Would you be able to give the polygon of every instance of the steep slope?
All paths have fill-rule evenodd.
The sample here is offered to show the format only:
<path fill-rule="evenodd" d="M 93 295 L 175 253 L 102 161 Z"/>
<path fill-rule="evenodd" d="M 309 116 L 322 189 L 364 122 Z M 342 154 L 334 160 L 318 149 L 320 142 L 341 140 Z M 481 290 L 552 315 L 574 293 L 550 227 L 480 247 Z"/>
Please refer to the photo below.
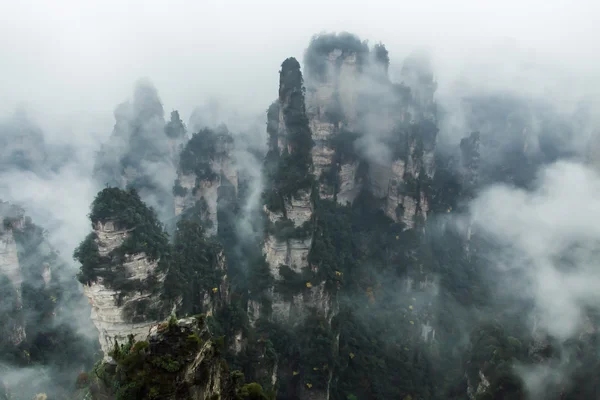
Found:
<path fill-rule="evenodd" d="M 3 221 L 0 230 L 0 316 L 3 320 L 0 338 L 0 381 L 3 391 L 16 398 L 32 398 L 36 393 L 45 392 L 56 398 L 68 395 L 73 378 L 80 369 L 90 367 L 93 362 L 93 354 L 96 349 L 95 342 L 85 337 L 88 327 L 88 321 L 73 322 L 73 308 L 86 308 L 85 300 L 72 279 L 72 272 L 48 242 L 45 231 L 34 224 L 22 208 L 0 200 L 0 217 Z M 42 371 L 48 379 L 39 379 L 34 371 Z"/>
<path fill-rule="evenodd" d="M 93 230 L 74 252 L 74 257 L 82 264 L 81 271 L 78 277 L 92 306 L 92 319 L 100 334 L 100 343 L 106 358 L 116 339 L 123 341 L 131 334 L 144 337 L 148 334 L 150 327 L 166 314 L 168 306 L 161 298 L 161 288 L 166 272 L 165 258 L 168 254 L 168 240 L 153 211 L 147 208 L 134 189 L 126 192 L 116 188 L 107 188 L 100 192 L 93 202 L 90 217 L 92 222 Z"/>
<path fill-rule="evenodd" d="M 24 211 L 18 207 L 12 206 L 5 201 L 0 204 L 0 215 L 2 218 L 2 227 L 0 227 L 0 273 L 3 279 L 2 285 L 3 289 L 4 299 L 12 298 L 14 301 L 13 307 L 8 307 L 9 302 L 5 300 L 7 305 L 6 308 L 15 313 L 15 314 L 5 319 L 4 332 L 3 336 L 8 343 L 17 346 L 26 338 L 26 332 L 21 310 L 22 308 L 22 301 L 21 288 L 23 280 L 18 256 L 18 252 L 14 234 L 14 229 L 22 229 L 24 224 Z"/>
<path fill-rule="evenodd" d="M 260 318 L 257 327 L 272 340 L 279 359 L 277 374 L 279 393 L 310 399 L 325 399 L 332 395 L 345 397 L 355 391 L 362 397 L 370 395 L 345 385 L 355 386 L 359 383 L 347 370 L 359 362 L 362 370 L 373 369 L 369 358 L 356 359 L 354 349 L 359 340 L 355 328 L 349 331 L 348 326 L 365 323 L 357 315 L 366 312 L 376 313 L 373 325 L 385 325 L 390 316 L 389 299 L 393 291 L 392 279 L 402 287 L 417 283 L 423 295 L 436 290 L 432 277 L 408 256 L 418 250 L 417 234 L 410 229 L 418 223 L 422 228 L 428 209 L 429 186 L 433 175 L 433 154 L 437 130 L 432 95 L 435 85 L 426 67 L 410 61 L 403 74 L 416 88 L 413 98 L 409 86 L 392 84 L 387 77 L 387 52 L 381 44 L 372 50 L 353 35 L 326 35 L 313 39 L 305 57 L 307 80 L 306 98 L 299 63 L 293 58 L 285 60 L 281 67 L 279 98 L 268 110 L 269 151 L 265 161 L 267 180 L 265 194 L 267 227 L 263 250 L 274 281 L 273 287 L 265 289 L 272 301 L 262 316 L 278 327 L 265 330 Z M 425 303 L 419 312 L 411 305 L 412 320 L 408 326 L 416 327 L 398 337 L 404 346 L 435 335 Z M 363 344 L 361 352 L 377 354 L 387 350 Z M 403 265 L 397 274 L 390 275 L 390 266 Z M 385 329 L 408 330 L 395 324 Z M 285 346 L 300 346 L 291 354 Z M 383 398 L 393 398 L 398 392 L 388 392 Z M 273 338 L 285 332 L 285 340 Z M 319 343 L 308 343 L 316 336 Z M 364 296 L 364 304 L 355 303 Z M 380 304 L 376 296 L 389 305 Z M 383 379 L 394 381 L 394 375 Z"/>
<path fill-rule="evenodd" d="M 437 132 L 433 96 L 436 87 L 427 59 L 420 54 L 406 60 L 401 74 L 402 84 L 391 83 L 387 75 L 389 59 L 384 45 L 376 45 L 371 52 L 367 45 L 351 34 L 317 36 L 306 51 L 305 61 L 307 69 L 307 113 L 315 142 L 313 153 L 315 176 L 319 178 L 321 198 L 334 198 L 340 203 L 352 202 L 365 184 L 376 198 L 382 199 L 382 207 L 390 218 L 401 221 L 409 228 L 414 225 L 416 215 L 426 217 L 428 208 L 426 191 L 418 185 L 420 173 L 426 181 L 433 176 L 435 140 Z"/>
<path fill-rule="evenodd" d="M 90 216 L 93 230 L 81 243 L 74 253 L 74 257 L 82 264 L 78 277 L 92 306 L 91 317 L 99 332 L 99 339 L 106 361 L 116 340 L 123 342 L 131 335 L 137 339 L 145 337 L 170 311 L 185 315 L 203 312 L 211 314 L 217 306 L 228 301 L 228 290 L 226 266 L 222 250 L 217 244 L 206 241 L 203 228 L 198 222 L 183 220 L 177 224 L 173 245 L 168 242 L 168 237 L 152 208 L 145 205 L 134 189 L 124 191 L 117 188 L 107 188 L 99 192 L 92 204 Z"/>
<path fill-rule="evenodd" d="M 308 268 L 308 257 L 312 240 L 312 159 L 311 150 L 313 146 L 312 135 L 309 127 L 305 109 L 303 80 L 299 63 L 293 58 L 289 58 L 281 65 L 280 78 L 279 100 L 269 108 L 269 117 L 278 119 L 269 121 L 270 146 L 266 162 L 269 179 L 266 195 L 267 203 L 264 208 L 268 221 L 267 236 L 264 243 L 264 253 L 272 275 L 282 288 L 287 284 L 298 285 L 289 281 L 298 278 L 303 270 Z M 285 321 L 300 317 L 305 304 L 301 294 L 293 293 L 294 299 L 284 299 L 281 290 L 272 290 L 273 301 L 272 305 L 275 318 Z M 311 306 L 326 309 L 330 308 L 327 299 L 321 298 L 322 288 L 314 287 L 307 282 L 304 291 L 305 298 Z"/>

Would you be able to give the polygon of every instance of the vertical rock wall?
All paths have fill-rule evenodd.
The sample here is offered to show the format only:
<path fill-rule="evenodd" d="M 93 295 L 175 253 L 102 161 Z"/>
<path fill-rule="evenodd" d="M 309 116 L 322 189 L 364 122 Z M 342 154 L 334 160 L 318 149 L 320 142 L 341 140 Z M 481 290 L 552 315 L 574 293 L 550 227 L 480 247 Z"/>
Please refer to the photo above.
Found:
<path fill-rule="evenodd" d="M 159 322 L 151 319 L 135 323 L 131 322 L 124 314 L 124 310 L 138 302 L 147 300 L 152 302 L 157 301 L 148 294 L 142 294 L 138 292 L 125 297 L 119 301 L 120 293 L 108 287 L 104 283 L 102 277 L 84 286 L 84 291 L 92 307 L 91 318 L 99 332 L 99 340 L 105 359 L 109 358 L 108 354 L 113 348 L 116 339 L 121 343 L 126 342 L 130 333 L 138 340 L 142 340 L 149 334 L 150 328 Z M 112 221 L 97 222 L 94 230 L 100 256 L 106 256 L 122 244 L 128 235 L 127 230 L 118 230 Z M 122 266 L 127 272 L 128 279 L 132 281 L 143 279 L 154 273 L 157 267 L 157 261 L 150 261 L 143 252 L 128 256 L 126 261 Z M 159 275 L 158 279 L 163 281 L 164 277 Z"/>

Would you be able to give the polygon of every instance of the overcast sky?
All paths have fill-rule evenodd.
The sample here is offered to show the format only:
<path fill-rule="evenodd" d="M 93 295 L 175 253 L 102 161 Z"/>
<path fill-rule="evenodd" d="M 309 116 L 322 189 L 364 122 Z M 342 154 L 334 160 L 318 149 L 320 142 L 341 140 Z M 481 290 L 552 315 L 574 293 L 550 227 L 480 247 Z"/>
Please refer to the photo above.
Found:
<path fill-rule="evenodd" d="M 112 124 L 112 112 L 116 104 L 129 97 L 135 80 L 143 76 L 151 79 L 157 87 L 167 111 L 178 107 L 187 121 L 192 109 L 211 96 L 218 96 L 247 111 L 263 111 L 277 94 L 279 64 L 285 57 L 295 56 L 300 60 L 311 36 L 322 31 L 350 31 L 371 42 L 383 41 L 390 51 L 393 68 L 416 46 L 429 45 L 448 71 L 452 71 L 468 58 L 477 55 L 495 39 L 512 38 L 528 55 L 562 61 L 560 68 L 575 68 L 579 77 L 597 71 L 600 43 L 597 27 L 600 23 L 598 2 L 591 0 L 426 0 L 403 2 L 386 0 L 346 1 L 305 0 L 291 3 L 266 0 L 162 0 L 51 0 L 0 1 L 0 116 L 13 111 L 16 105 L 26 103 L 39 112 L 39 118 L 57 124 L 77 115 L 77 122 L 108 134 Z"/>

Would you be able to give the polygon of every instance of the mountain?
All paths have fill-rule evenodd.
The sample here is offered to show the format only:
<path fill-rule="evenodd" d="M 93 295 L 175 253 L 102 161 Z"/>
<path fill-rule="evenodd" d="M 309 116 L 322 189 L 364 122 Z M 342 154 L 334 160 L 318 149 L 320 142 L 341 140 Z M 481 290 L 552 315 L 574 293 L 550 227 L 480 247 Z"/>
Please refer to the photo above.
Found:
<path fill-rule="evenodd" d="M 383 43 L 370 47 L 352 34 L 314 36 L 304 56 L 304 71 L 295 57 L 285 59 L 280 68 L 278 97 L 267 109 L 266 139 L 268 144 L 264 157 L 261 182 L 246 174 L 232 133 L 224 126 L 204 128 L 193 134 L 181 151 L 173 193 L 178 225 L 170 248 L 158 259 L 166 265 L 164 283 L 146 295 L 159 301 L 169 288 L 175 288 L 168 304 L 177 315 L 205 313 L 214 333 L 225 336 L 225 357 L 231 366 L 281 399 L 523 398 L 533 390 L 524 372 L 566 363 L 577 376 L 579 358 L 565 358 L 564 342 L 555 342 L 538 328 L 528 328 L 534 299 L 513 299 L 497 287 L 527 277 L 521 272 L 508 273 L 488 266 L 499 256 L 499 243 L 472 213 L 474 205 L 490 185 L 504 184 L 524 190 L 537 190 L 539 169 L 575 155 L 565 144 L 576 128 L 546 105 L 507 95 L 464 96 L 461 100 L 467 112 L 466 132 L 460 143 L 438 145 L 438 121 L 448 112 L 435 103 L 436 83 L 428 56 L 417 51 L 404 61 L 398 84 L 389 79 L 389 55 Z M 574 388 L 561 379 L 548 385 L 544 398 L 571 398 L 576 391 L 593 390 L 589 386 Z M 576 346 L 584 348 L 592 344 L 596 325 L 591 319 L 589 328 Z M 142 313 L 146 331 L 161 320 Z M 136 329 L 134 324 L 117 334 L 121 339 Z M 130 251 L 125 257 L 142 259 L 147 254 Z M 122 207 L 113 207 L 109 217 L 118 215 Z M 127 261 L 120 265 L 135 277 Z M 247 196 L 261 189 L 262 197 Z"/>
<path fill-rule="evenodd" d="M 110 328 L 98 326 L 102 332 L 115 332 L 101 339 L 106 355 L 114 339 L 123 340 L 130 333 L 142 337 L 161 319 L 142 311 L 136 321 L 125 319 L 128 301 L 137 302 L 140 297 L 155 305 L 165 301 L 168 288 L 177 287 L 168 303 L 178 315 L 206 312 L 216 333 L 225 335 L 228 363 L 268 390 L 277 390 L 278 398 L 382 397 L 418 395 L 421 384 L 434 374 L 422 346 L 435 338 L 433 307 L 425 300 L 438 289 L 433 271 L 424 269 L 415 253 L 426 255 L 421 241 L 435 189 L 433 180 L 435 169 L 436 107 L 433 97 L 436 86 L 428 59 L 419 53 L 408 59 L 402 71 L 403 83 L 392 83 L 387 74 L 389 59 L 385 47 L 380 44 L 371 49 L 352 34 L 316 36 L 305 53 L 306 82 L 297 59 L 289 58 L 281 64 L 279 96 L 267 111 L 268 150 L 264 156 L 262 200 L 246 196 L 258 185 L 245 175 L 236 152 L 235 136 L 225 127 L 200 129 L 183 147 L 173 191 L 175 212 L 179 219 L 170 250 L 161 250 L 159 259 L 165 268 L 145 269 L 143 276 L 137 276 L 129 261 L 138 258 L 147 266 L 142 249 L 119 250 L 119 245 L 134 235 L 155 236 L 132 223 L 113 225 L 122 211 L 141 207 L 137 193 L 108 188 L 99 194 L 92 207 L 93 239 L 101 255 L 112 259 L 113 271 L 123 271 L 127 292 L 115 287 L 107 294 L 123 302 L 102 309 L 101 302 L 92 299 L 97 315 L 95 321 L 122 318 Z M 106 206 L 106 218 L 94 221 L 96 208 L 109 190 L 116 197 L 136 197 L 135 203 Z M 86 280 L 96 292 L 105 292 L 106 281 L 97 267 Z M 399 386 L 394 383 L 419 370 L 415 385 Z M 198 237 L 192 251 L 180 242 Z M 379 371 L 386 362 L 396 366 L 393 373 Z M 122 238 L 115 241 L 102 232 L 111 220 L 108 233 Z M 185 226 L 198 234 L 180 235 Z M 217 272 L 210 284 L 205 284 L 210 271 Z M 158 283 L 155 289 L 144 287 L 146 281 Z M 209 249 L 204 259 L 197 254 L 202 248 Z M 402 318 L 389 318 L 404 308 Z M 417 370 L 411 365 L 415 357 L 421 365 Z M 382 332 L 396 332 L 395 336 L 385 337 Z M 356 379 L 356 371 L 363 371 L 362 379 Z M 152 278 L 159 269 L 165 276 Z"/>
<path fill-rule="evenodd" d="M 251 143 L 255 133 L 239 132 L 219 122 L 215 107 L 194 111 L 191 136 L 176 110 L 167 123 L 157 90 L 147 82 L 137 83 L 132 102 L 117 106 L 113 133 L 97 157 L 94 179 L 101 188 L 90 206 L 90 230 L 72 254 L 81 267 L 77 278 L 89 303 L 103 357 L 74 382 L 76 398 L 112 399 L 154 398 L 323 400 L 384 399 L 580 399 L 597 397 L 599 364 L 596 350 L 598 323 L 596 259 L 599 233 L 593 220 L 599 184 L 595 141 L 584 155 L 572 142 L 581 140 L 587 121 L 579 110 L 569 115 L 547 99 L 536 99 L 508 91 L 455 90 L 453 100 L 438 103 L 434 63 L 426 52 L 416 51 L 403 60 L 396 82 L 391 79 L 389 52 L 381 42 L 372 46 L 349 32 L 313 36 L 301 62 L 290 56 L 279 66 L 279 89 L 265 113 L 264 146 Z M 13 244 L 26 223 L 20 209 L 7 206 L 0 261 L 9 308 L 5 308 L 5 346 L 18 349 L 29 340 L 31 325 L 20 310 L 26 299 L 17 288 L 42 278 L 28 277 Z M 451 121 L 461 121 L 459 134 L 448 129 Z M 41 282 L 36 293 L 46 293 Z"/>
<path fill-rule="evenodd" d="M 10 399 L 31 398 L 37 393 L 46 392 L 53 398 L 63 398 L 71 392 L 73 377 L 93 365 L 98 341 L 85 335 L 87 324 L 83 321 L 75 321 L 77 314 L 76 307 L 85 309 L 86 304 L 80 296 L 77 280 L 73 280 L 72 272 L 49 243 L 44 230 L 33 223 L 22 208 L 7 202 L 0 202 L 0 215 L 2 222 L 0 229 L 0 279 L 2 326 L 0 361 L 0 381 L 4 387 L 0 395 Z"/>

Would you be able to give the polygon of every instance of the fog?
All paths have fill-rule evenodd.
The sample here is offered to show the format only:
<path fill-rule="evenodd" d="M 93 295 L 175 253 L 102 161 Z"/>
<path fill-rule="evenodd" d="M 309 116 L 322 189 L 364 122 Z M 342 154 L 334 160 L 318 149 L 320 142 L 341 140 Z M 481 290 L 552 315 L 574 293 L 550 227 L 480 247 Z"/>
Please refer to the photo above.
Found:
<path fill-rule="evenodd" d="M 0 112 L 11 112 L 17 104 L 26 103 L 37 109 L 43 122 L 52 122 L 52 132 L 60 136 L 65 122 L 76 125 L 78 135 L 110 133 L 112 108 L 127 97 L 135 79 L 148 77 L 158 88 L 167 110 L 178 107 L 187 121 L 193 108 L 209 96 L 221 98 L 238 108 L 254 112 L 265 110 L 277 89 L 275 75 L 282 60 L 291 55 L 300 56 L 312 35 L 322 31 L 350 31 L 371 42 L 384 41 L 391 55 L 393 68 L 415 47 L 429 46 L 444 67 L 435 69 L 453 75 L 474 59 L 498 55 L 495 50 L 490 53 L 493 41 L 513 40 L 527 52 L 527 61 L 546 60 L 560 63 L 553 68 L 574 71 L 590 87 L 589 74 L 597 70 L 599 39 L 594 33 L 600 6 L 591 0 L 571 1 L 562 0 L 521 2 L 514 0 L 492 2 L 466 1 L 447 2 L 439 0 L 393 4 L 380 0 L 370 2 L 344 1 L 321 2 L 308 0 L 291 7 L 275 1 L 224 1 L 196 2 L 179 0 L 167 2 L 133 0 L 125 3 L 114 0 L 82 2 L 60 0 L 50 3 L 39 0 L 15 1 L 0 4 L 0 50 L 3 60 L 0 70 Z M 486 74 L 485 81 L 497 82 L 497 74 Z"/>
<path fill-rule="evenodd" d="M 26 0 L 0 3 L 0 145 L 0 157 L 21 145 L 30 151 L 25 169 L 0 159 L 0 199 L 21 203 L 35 222 L 50 231 L 49 240 L 75 273 L 78 267 L 71 259 L 72 251 L 89 231 L 88 208 L 101 183 L 91 179 L 96 153 L 118 127 L 118 105 L 134 99 L 140 78 L 150 85 L 157 119 L 156 138 L 171 110 L 177 109 L 188 128 L 188 136 L 200 128 L 225 123 L 236 138 L 235 160 L 251 183 L 237 228 L 242 232 L 253 232 L 263 181 L 256 154 L 264 152 L 267 138 L 265 111 L 278 93 L 278 71 L 282 61 L 291 55 L 301 61 L 312 36 L 320 32 L 352 32 L 371 45 L 382 41 L 390 53 L 390 80 L 400 82 L 402 61 L 419 48 L 431 55 L 434 76 L 438 86 L 435 97 L 442 115 L 439 123 L 438 150 L 449 153 L 457 151 L 460 140 L 473 130 L 481 129 L 484 137 L 498 128 L 478 125 L 476 111 L 463 99 L 486 95 L 518 99 L 522 105 L 516 118 L 525 121 L 530 154 L 543 153 L 548 130 L 541 121 L 548 115 L 571 122 L 550 140 L 559 155 L 569 154 L 569 162 L 553 163 L 558 156 L 546 155 L 531 191 L 505 184 L 493 185 L 478 193 L 468 209 L 475 228 L 494 238 L 504 248 L 491 267 L 519 269 L 529 279 L 517 292 L 521 301 L 534 301 L 531 328 L 564 340 L 575 337 L 586 321 L 585 308 L 597 303 L 600 278 L 593 264 L 600 232 L 594 222 L 600 214 L 600 180 L 596 172 L 583 165 L 600 122 L 597 112 L 600 108 L 600 36 L 596 27 L 600 20 L 600 4 L 591 0 L 565 1 L 424 1 L 407 4 L 378 0 L 368 2 L 308 0 L 293 4 L 271 1 L 118 1 Z M 391 157 L 378 136 L 390 133 L 379 114 L 373 113 L 365 122 L 382 124 L 381 129 L 361 138 L 366 158 L 382 161 Z M 515 142 L 508 127 L 496 148 L 483 146 L 482 157 L 492 171 Z M 163 168 L 163 164 L 145 165 L 144 170 L 168 194 L 176 171 Z M 520 371 L 535 392 L 555 370 L 545 373 L 523 367 Z M 368 77 L 356 84 L 385 103 L 387 94 Z M 578 267 L 567 272 L 558 267 L 555 260 L 576 247 L 571 261 Z"/>

